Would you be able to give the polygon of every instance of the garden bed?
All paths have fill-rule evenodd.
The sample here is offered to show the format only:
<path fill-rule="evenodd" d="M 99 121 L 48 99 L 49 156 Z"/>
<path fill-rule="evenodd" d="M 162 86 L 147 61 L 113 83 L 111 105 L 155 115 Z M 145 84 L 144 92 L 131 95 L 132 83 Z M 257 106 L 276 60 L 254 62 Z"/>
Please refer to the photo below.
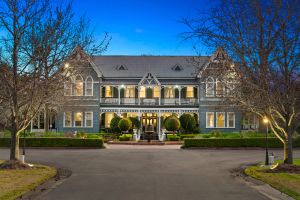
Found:
<path fill-rule="evenodd" d="M 287 165 L 280 165 L 276 168 L 272 170 L 265 168 L 267 167 L 257 166 L 252 166 L 245 169 L 245 173 L 249 176 L 262 181 L 270 185 L 280 191 L 296 199 L 300 200 L 300 175 L 298 169 L 299 171 L 300 165 L 300 159 L 295 159 L 294 162 L 295 165 L 291 166 Z"/>
<path fill-rule="evenodd" d="M 32 190 L 38 186 L 39 185 L 45 182 L 56 175 L 56 168 L 40 165 L 35 165 L 35 167 L 31 169 L 14 170 L 12 169 L 5 170 L 1 169 L 0 172 L 0 199 L 7 200 L 12 200 L 17 198 Z"/>

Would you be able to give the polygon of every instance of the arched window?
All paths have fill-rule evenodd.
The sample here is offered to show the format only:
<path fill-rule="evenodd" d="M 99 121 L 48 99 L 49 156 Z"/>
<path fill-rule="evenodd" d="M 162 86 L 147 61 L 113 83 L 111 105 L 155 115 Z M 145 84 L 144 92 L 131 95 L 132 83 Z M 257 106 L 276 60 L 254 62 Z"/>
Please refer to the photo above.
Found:
<path fill-rule="evenodd" d="M 67 96 L 71 96 L 72 94 L 72 81 L 68 79 L 68 81 L 67 79 L 64 83 L 64 95 Z"/>
<path fill-rule="evenodd" d="M 211 97 L 215 95 L 215 83 L 213 78 L 212 77 L 208 77 L 206 80 L 206 96 Z"/>
<path fill-rule="evenodd" d="M 85 85 L 86 83 L 85 88 L 85 95 L 88 96 L 93 96 L 93 81 L 92 77 L 88 76 L 90 77 L 87 77 L 86 81 Z"/>
<path fill-rule="evenodd" d="M 216 96 L 224 96 L 225 94 L 225 86 L 223 82 L 217 79 L 216 82 Z"/>
<path fill-rule="evenodd" d="M 83 96 L 83 79 L 79 74 L 77 77 L 76 75 L 75 82 L 74 95 L 77 96 Z"/>

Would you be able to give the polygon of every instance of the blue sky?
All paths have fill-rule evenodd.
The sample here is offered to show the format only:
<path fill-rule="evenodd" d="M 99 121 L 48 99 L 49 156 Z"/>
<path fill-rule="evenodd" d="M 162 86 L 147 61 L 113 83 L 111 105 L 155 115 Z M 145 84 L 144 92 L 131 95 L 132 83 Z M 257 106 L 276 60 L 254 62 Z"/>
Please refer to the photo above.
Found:
<path fill-rule="evenodd" d="M 96 27 L 95 34 L 101 39 L 104 31 L 108 32 L 112 39 L 111 43 L 108 49 L 104 54 L 109 55 L 139 55 L 143 54 L 158 55 L 197 55 L 191 42 L 182 42 L 184 41 L 177 35 L 188 29 L 184 25 L 178 22 L 181 17 L 191 17 L 210 8 L 211 3 L 207 0 L 122 0 L 74 0 L 74 9 L 77 15 L 84 14 L 91 19 L 92 24 Z M 204 47 L 199 50 L 205 55 L 205 49 Z"/>

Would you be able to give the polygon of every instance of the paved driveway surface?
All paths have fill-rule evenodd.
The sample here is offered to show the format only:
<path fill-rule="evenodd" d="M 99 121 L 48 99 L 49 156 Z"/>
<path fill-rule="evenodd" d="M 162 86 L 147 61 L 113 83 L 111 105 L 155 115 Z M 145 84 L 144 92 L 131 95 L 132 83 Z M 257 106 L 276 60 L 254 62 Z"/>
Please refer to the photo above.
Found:
<path fill-rule="evenodd" d="M 268 199 L 231 176 L 229 170 L 239 166 L 243 163 L 253 163 L 263 160 L 264 156 L 264 150 L 186 150 L 174 149 L 148 147 L 146 148 L 137 148 L 128 147 L 122 148 L 114 146 L 107 149 L 97 150 L 51 150 L 33 149 L 27 151 L 27 158 L 30 162 L 34 162 L 72 169 L 73 175 L 47 193 L 42 195 L 40 199 L 51 200 L 119 200 L 196 200 L 213 199 L 228 200 L 255 200 Z M 7 149 L 0 149 L 0 159 L 7 159 L 8 153 Z M 281 155 L 281 151 L 275 151 L 275 155 Z M 294 153 L 299 157 L 300 151 L 298 150 Z"/>

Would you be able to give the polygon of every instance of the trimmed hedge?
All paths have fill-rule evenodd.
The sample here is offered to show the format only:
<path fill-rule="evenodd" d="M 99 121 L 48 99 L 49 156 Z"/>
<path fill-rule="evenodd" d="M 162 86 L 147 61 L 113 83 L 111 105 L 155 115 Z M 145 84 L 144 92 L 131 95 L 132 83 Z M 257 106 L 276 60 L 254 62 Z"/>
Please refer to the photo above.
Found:
<path fill-rule="evenodd" d="M 42 138 L 27 138 L 25 139 L 26 147 L 77 147 L 82 148 L 80 147 L 97 148 L 103 148 L 103 139 L 97 138 L 99 139 L 90 139 L 70 138 L 48 138 L 44 137 Z M 10 138 L 0 138 L 0 147 L 10 147 Z M 20 147 L 24 146 L 23 145 L 23 138 L 20 138 Z"/>
<path fill-rule="evenodd" d="M 266 143 L 265 138 L 214 138 L 196 139 L 192 139 L 188 138 L 184 140 L 184 148 L 197 147 L 265 147 Z M 269 137 L 268 142 L 270 148 L 278 148 L 283 147 L 283 145 L 281 141 L 277 138 L 270 138 Z M 300 139 L 295 140 L 294 138 L 293 145 L 295 147 L 300 147 Z"/>
<path fill-rule="evenodd" d="M 179 141 L 180 139 L 180 137 L 176 135 L 174 135 L 168 134 L 167 137 L 168 141 Z"/>
<path fill-rule="evenodd" d="M 130 141 L 132 139 L 132 135 L 130 134 L 124 134 L 119 137 L 119 141 Z"/>
<path fill-rule="evenodd" d="M 180 140 L 183 140 L 187 138 L 193 138 L 197 136 L 199 134 L 181 134 L 177 135 L 180 137 Z"/>

